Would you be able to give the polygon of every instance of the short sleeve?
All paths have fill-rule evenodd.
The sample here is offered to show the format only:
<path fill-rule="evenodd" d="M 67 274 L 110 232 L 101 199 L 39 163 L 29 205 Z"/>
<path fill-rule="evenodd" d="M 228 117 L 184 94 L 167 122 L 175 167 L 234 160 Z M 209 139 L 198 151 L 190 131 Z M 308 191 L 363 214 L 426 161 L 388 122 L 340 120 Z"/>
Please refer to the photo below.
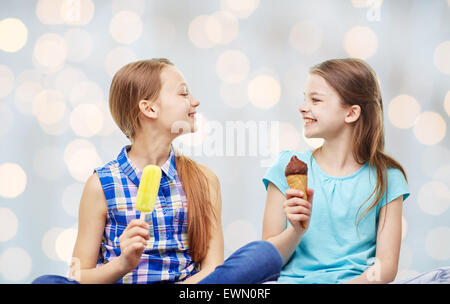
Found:
<path fill-rule="evenodd" d="M 395 168 L 388 168 L 388 179 L 387 190 L 380 205 L 380 208 L 387 204 L 391 202 L 400 196 L 403 196 L 403 202 L 408 198 L 410 194 L 408 185 L 404 176 L 401 171 Z"/>
<path fill-rule="evenodd" d="M 273 166 L 268 169 L 265 174 L 262 180 L 265 186 L 266 190 L 267 190 L 270 181 L 273 184 L 284 194 L 289 187 L 286 180 L 284 172 L 286 166 L 289 162 L 290 158 L 294 152 L 286 150 L 287 151 L 281 151 L 278 157 Z"/>

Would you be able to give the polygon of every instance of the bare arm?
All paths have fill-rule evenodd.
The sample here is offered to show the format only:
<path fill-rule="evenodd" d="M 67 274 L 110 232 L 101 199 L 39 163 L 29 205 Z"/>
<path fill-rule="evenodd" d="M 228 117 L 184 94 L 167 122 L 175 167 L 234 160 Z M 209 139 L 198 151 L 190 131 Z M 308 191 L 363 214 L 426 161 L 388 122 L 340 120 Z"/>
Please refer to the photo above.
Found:
<path fill-rule="evenodd" d="M 270 242 L 279 250 L 283 260 L 283 266 L 287 263 L 299 244 L 303 235 L 306 231 L 301 224 L 303 222 L 307 228 L 309 224 L 312 205 L 313 191 L 308 188 L 308 201 L 301 199 L 302 195 L 299 190 L 288 189 L 285 197 L 275 185 L 269 183 L 267 191 L 266 204 L 264 214 L 262 238 Z M 292 224 L 286 228 L 286 220 Z"/>
<path fill-rule="evenodd" d="M 97 174 L 93 174 L 87 181 L 81 199 L 79 210 L 78 234 L 73 253 L 73 258 L 79 261 L 80 270 L 79 277 L 74 277 L 82 283 L 115 283 L 132 269 L 136 267 L 142 253 L 145 247 L 145 240 L 148 239 L 148 225 L 144 221 L 136 220 L 129 224 L 126 229 L 120 237 L 121 249 L 122 255 L 118 258 L 114 259 L 108 263 L 96 268 L 97 260 L 105 225 L 107 210 L 107 203 Z M 71 274 L 78 273 L 71 268 Z"/>
<path fill-rule="evenodd" d="M 183 281 L 182 283 L 191 284 L 195 284 L 211 273 L 215 268 L 223 263 L 224 259 L 224 241 L 222 228 L 221 215 L 222 206 L 220 184 L 218 179 L 214 172 L 208 168 L 200 165 L 208 180 L 211 199 L 211 203 L 213 204 L 215 215 L 215 222 L 212 223 L 213 225 L 211 233 L 211 238 L 208 250 L 205 257 L 201 262 L 201 267 L 199 272 Z"/>
<path fill-rule="evenodd" d="M 401 196 L 382 207 L 379 214 L 377 239 L 375 264 L 370 267 L 358 277 L 350 281 L 346 282 L 351 284 L 388 283 L 394 280 L 396 276 L 398 268 L 398 263 L 401 243 L 402 227 L 402 215 L 403 197 Z"/>

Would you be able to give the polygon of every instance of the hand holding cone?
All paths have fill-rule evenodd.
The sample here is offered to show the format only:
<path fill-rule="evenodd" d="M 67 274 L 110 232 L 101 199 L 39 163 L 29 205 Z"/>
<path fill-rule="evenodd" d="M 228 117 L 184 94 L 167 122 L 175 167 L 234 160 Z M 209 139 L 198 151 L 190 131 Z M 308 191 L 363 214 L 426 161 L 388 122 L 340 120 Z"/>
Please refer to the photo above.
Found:
<path fill-rule="evenodd" d="M 307 171 L 308 169 L 306 163 L 305 163 L 299 159 L 295 155 L 291 157 L 289 164 L 285 167 L 285 174 L 287 182 L 290 188 L 300 190 L 304 193 L 303 199 L 307 200 L 307 191 L 306 193 L 307 185 Z M 302 221 L 302 228 L 306 229 L 305 225 Z"/>

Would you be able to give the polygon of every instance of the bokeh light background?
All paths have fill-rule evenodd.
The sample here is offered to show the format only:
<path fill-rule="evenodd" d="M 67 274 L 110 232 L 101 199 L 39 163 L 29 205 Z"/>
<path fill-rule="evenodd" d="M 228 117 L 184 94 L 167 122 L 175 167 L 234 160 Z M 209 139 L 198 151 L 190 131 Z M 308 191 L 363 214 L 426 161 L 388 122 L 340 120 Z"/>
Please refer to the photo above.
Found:
<path fill-rule="evenodd" d="M 450 143 L 449 139 L 450 91 L 450 1 L 440 0 L 425 1 L 333 0 L 308 1 L 226 0 L 179 1 L 107 0 L 1 0 L 0 8 L 0 283 L 28 283 L 41 274 L 66 274 L 76 236 L 78 205 L 84 183 L 94 168 L 114 158 L 128 141 L 113 123 L 107 106 L 109 87 L 113 75 L 122 65 L 135 60 L 166 56 L 183 72 L 192 92 L 201 102 L 199 110 L 199 132 L 189 140 L 179 138 L 185 147 L 200 149 L 210 134 L 210 123 L 225 125 L 227 121 L 279 122 L 278 145 L 270 141 L 273 152 L 286 149 L 304 150 L 321 145 L 321 140 L 307 140 L 303 137 L 302 121 L 297 110 L 303 99 L 303 88 L 309 67 L 326 59 L 344 57 L 357 57 L 367 60 L 379 77 L 385 109 L 386 150 L 404 166 L 408 175 L 411 195 L 404 206 L 402 244 L 398 279 L 450 264 Z M 223 222 L 226 256 L 247 242 L 261 238 L 265 191 L 261 179 L 267 168 L 261 165 L 262 155 L 197 155 L 191 154 L 193 158 L 213 169 L 221 181 L 223 205 Z"/>

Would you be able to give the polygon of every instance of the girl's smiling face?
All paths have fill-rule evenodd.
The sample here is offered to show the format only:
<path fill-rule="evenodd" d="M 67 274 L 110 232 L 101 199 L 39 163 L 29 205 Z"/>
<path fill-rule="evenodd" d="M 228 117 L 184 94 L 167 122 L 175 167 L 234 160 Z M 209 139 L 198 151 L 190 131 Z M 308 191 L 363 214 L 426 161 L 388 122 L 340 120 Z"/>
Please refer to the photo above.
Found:
<path fill-rule="evenodd" d="M 346 118 L 349 112 L 348 108 L 342 104 L 340 97 L 333 87 L 328 84 L 324 78 L 316 74 L 310 74 L 306 82 L 305 97 L 304 103 L 300 106 L 299 111 L 302 115 L 305 123 L 304 125 L 305 137 L 310 138 L 322 138 L 326 139 L 334 136 L 347 125 Z"/>
<path fill-rule="evenodd" d="M 176 136 L 184 133 L 193 132 L 195 127 L 195 117 L 196 109 L 200 102 L 193 97 L 190 93 L 186 82 L 183 76 L 179 70 L 173 66 L 167 66 L 162 71 L 160 75 L 161 83 L 162 84 L 158 99 L 159 110 L 158 119 L 164 129 L 169 131 Z"/>

